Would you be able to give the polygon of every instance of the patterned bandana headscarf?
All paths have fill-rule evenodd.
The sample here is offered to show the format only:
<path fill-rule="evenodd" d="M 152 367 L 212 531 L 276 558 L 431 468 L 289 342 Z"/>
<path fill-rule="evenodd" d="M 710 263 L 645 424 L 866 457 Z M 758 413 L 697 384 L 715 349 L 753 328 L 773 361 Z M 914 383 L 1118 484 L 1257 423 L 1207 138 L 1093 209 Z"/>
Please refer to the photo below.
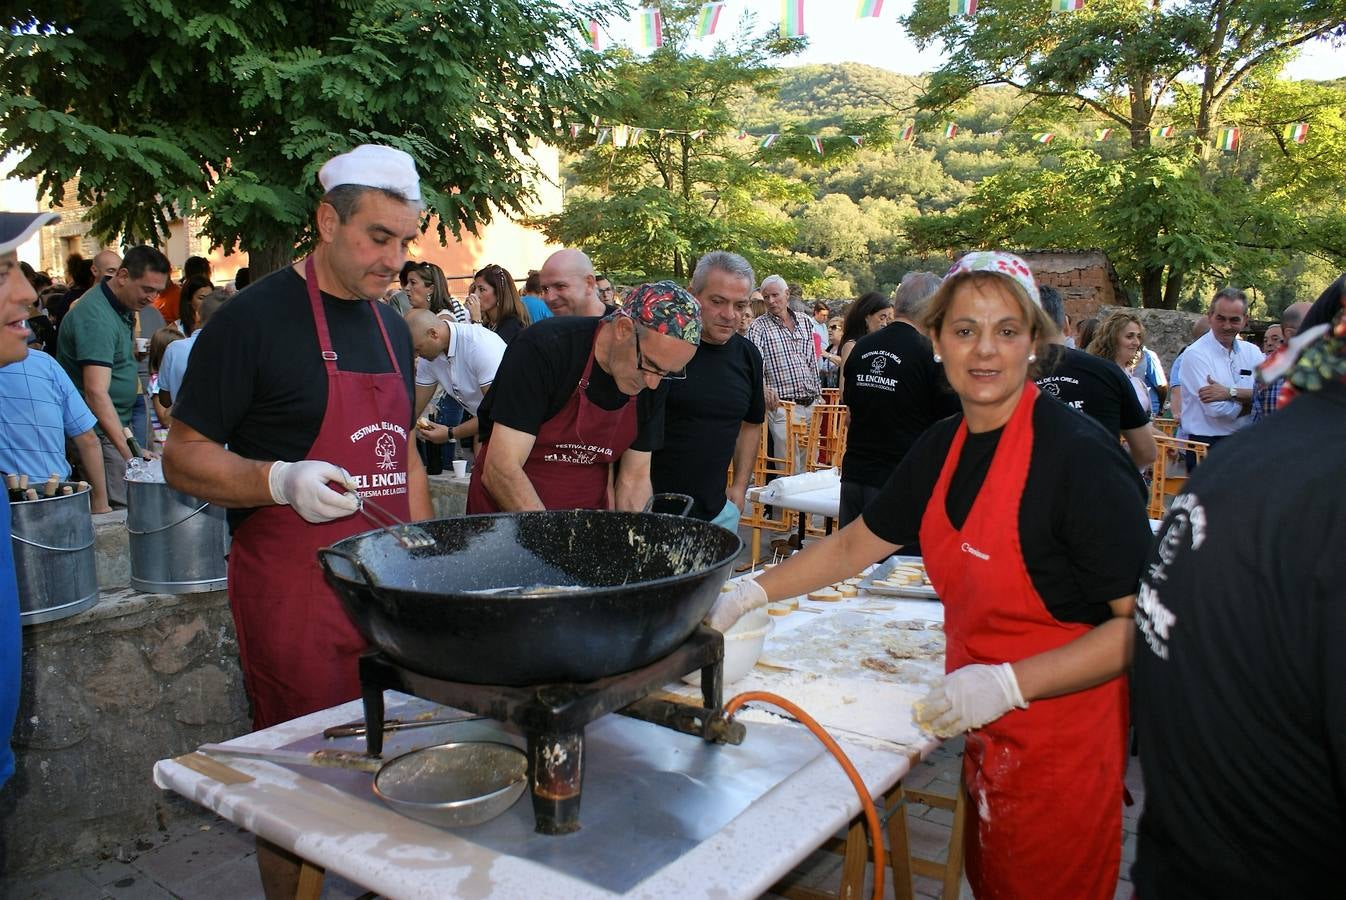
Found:
<path fill-rule="evenodd" d="M 1319 323 L 1302 331 L 1267 357 L 1258 369 L 1257 376 L 1265 384 L 1284 376 L 1285 384 L 1279 392 L 1278 407 L 1282 407 L 1298 393 L 1316 391 L 1333 382 L 1346 382 L 1346 289 L 1346 275 L 1330 285 L 1306 317 L 1305 325 L 1310 325 L 1313 319 L 1319 319 Z M 1329 304 L 1335 311 L 1327 323 L 1320 320 L 1328 315 L 1314 315 L 1322 308 L 1325 314 Z"/>
<path fill-rule="evenodd" d="M 628 295 L 617 312 L 624 315 L 654 332 L 678 338 L 694 346 L 699 346 L 701 334 L 701 320 L 699 303 L 694 296 L 670 280 L 638 285 Z"/>
<path fill-rule="evenodd" d="M 1016 255 L 1001 251 L 974 251 L 966 254 L 956 261 L 946 274 L 945 279 L 964 273 L 977 272 L 987 272 L 1004 276 L 1011 279 L 1020 285 L 1035 304 L 1041 306 L 1040 293 L 1031 269 L 1025 261 Z"/>

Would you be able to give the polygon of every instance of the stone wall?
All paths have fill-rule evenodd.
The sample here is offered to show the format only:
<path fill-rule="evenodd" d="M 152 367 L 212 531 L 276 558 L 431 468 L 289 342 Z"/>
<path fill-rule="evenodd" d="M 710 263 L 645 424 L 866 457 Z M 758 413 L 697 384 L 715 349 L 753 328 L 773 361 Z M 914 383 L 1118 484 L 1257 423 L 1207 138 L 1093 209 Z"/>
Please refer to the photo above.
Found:
<path fill-rule="evenodd" d="M 1097 250 L 1039 250 L 1019 252 L 1020 256 L 1030 265 L 1039 284 L 1055 287 L 1061 294 L 1068 315 L 1075 321 L 1097 315 L 1100 308 L 1121 305 L 1122 295 L 1116 274 L 1106 254 Z"/>
<path fill-rule="evenodd" d="M 7 873 L 39 870 L 100 851 L 114 854 L 119 846 L 165 822 L 186 802 L 158 790 L 151 782 L 151 768 L 156 760 L 185 753 L 206 742 L 226 740 L 251 730 L 233 627 L 225 592 L 173 596 L 104 590 L 98 605 L 76 617 L 25 627 L 20 709 L 14 739 L 16 774 L 0 793 L 0 864 Z"/>

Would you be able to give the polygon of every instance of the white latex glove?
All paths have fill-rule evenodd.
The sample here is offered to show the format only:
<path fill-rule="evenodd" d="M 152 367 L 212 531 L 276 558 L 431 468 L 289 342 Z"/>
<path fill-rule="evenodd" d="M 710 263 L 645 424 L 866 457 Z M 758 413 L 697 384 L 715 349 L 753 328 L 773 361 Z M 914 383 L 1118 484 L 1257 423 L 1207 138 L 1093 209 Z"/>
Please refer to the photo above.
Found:
<path fill-rule="evenodd" d="M 951 737 L 983 726 L 999 718 L 1014 708 L 1026 709 L 1028 705 L 1021 692 L 1011 665 L 1003 663 L 998 665 L 975 664 L 962 667 L 948 674 L 913 707 L 915 723 L 939 737 Z"/>
<path fill-rule="evenodd" d="M 758 584 L 756 580 L 742 580 L 735 583 L 732 590 L 720 594 L 704 622 L 711 627 L 724 632 L 730 628 L 746 613 L 767 604 L 768 600 L 766 593 Z"/>
<path fill-rule="evenodd" d="M 305 520 L 312 523 L 322 523 L 349 516 L 358 510 L 359 502 L 356 494 L 335 491 L 329 485 L 329 481 L 348 486 L 352 478 L 344 469 L 327 462 L 315 460 L 304 460 L 297 462 L 276 461 L 270 469 L 268 479 L 271 496 L 278 505 L 290 505 Z"/>

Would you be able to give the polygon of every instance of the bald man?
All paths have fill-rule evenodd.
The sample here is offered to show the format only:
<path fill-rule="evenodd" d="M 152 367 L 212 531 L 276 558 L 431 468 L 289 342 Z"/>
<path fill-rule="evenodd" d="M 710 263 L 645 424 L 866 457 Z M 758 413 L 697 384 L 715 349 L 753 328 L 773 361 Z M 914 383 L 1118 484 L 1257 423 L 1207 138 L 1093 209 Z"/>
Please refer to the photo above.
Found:
<path fill-rule="evenodd" d="M 1285 382 L 1285 376 L 1264 384 L 1258 384 L 1255 389 L 1252 404 L 1252 416 L 1254 423 L 1261 421 L 1276 411 L 1279 404 L 1281 389 Z M 1287 344 L 1298 333 L 1306 315 L 1313 304 L 1309 302 L 1297 302 L 1287 307 L 1281 314 L 1280 326 L 1282 331 L 1282 341 Z"/>
<path fill-rule="evenodd" d="M 593 265 L 587 255 L 577 249 L 563 249 L 553 254 L 548 258 L 539 272 L 541 297 L 554 316 L 600 317 L 609 312 L 599 297 Z"/>
<path fill-rule="evenodd" d="M 96 279 L 100 280 L 111 277 L 116 274 L 121 264 L 121 256 L 112 249 L 104 249 L 95 255 L 92 261 L 93 270 Z"/>
<path fill-rule="evenodd" d="M 443 444 L 450 440 L 460 440 L 478 433 L 479 421 L 477 411 L 493 381 L 506 348 L 504 340 L 485 326 L 448 321 L 428 309 L 413 309 L 405 316 L 417 357 L 415 396 L 415 411 L 418 437 L 435 444 Z M 441 387 L 474 417 L 451 427 L 422 418 L 421 414 L 437 388 Z"/>

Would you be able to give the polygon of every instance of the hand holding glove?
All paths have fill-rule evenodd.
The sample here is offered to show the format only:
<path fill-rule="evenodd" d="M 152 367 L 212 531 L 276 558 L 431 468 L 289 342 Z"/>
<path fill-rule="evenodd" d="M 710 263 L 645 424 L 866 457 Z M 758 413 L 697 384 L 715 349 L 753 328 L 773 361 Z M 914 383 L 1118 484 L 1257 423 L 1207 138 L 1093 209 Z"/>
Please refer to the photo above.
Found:
<path fill-rule="evenodd" d="M 732 590 L 720 594 L 705 621 L 707 625 L 723 632 L 728 630 L 746 613 L 767 604 L 768 598 L 765 592 L 758 584 L 756 580 L 741 580 L 733 585 Z"/>
<path fill-rule="evenodd" d="M 354 493 L 344 493 L 331 489 L 330 482 L 349 486 L 351 477 L 344 469 L 327 462 L 315 460 L 304 460 L 297 462 L 276 461 L 269 470 L 268 480 L 271 497 L 278 505 L 289 505 L 305 520 L 312 523 L 322 523 L 349 516 L 359 509 L 359 499 Z"/>
<path fill-rule="evenodd" d="M 1012 667 L 1008 662 L 997 665 L 974 664 L 962 667 L 948 674 L 921 700 L 913 706 L 915 723 L 939 737 L 952 737 L 995 721 L 1014 708 L 1027 709 L 1028 703 L 1024 700 Z"/>

